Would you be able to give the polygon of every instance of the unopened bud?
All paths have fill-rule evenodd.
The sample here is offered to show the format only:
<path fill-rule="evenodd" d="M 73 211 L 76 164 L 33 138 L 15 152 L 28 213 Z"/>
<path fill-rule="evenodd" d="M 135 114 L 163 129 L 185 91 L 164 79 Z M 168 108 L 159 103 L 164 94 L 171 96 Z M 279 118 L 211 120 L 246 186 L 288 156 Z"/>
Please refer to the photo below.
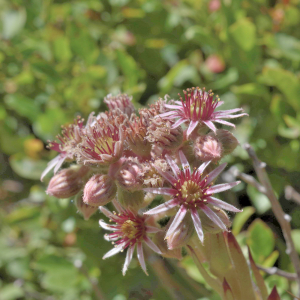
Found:
<path fill-rule="evenodd" d="M 77 194 L 82 188 L 84 181 L 84 176 L 88 173 L 89 168 L 84 166 L 79 167 L 77 166 L 73 166 L 62 170 L 57 174 L 53 176 L 49 183 L 47 190 L 47 194 L 59 198 L 68 198 L 73 196 Z"/>
<path fill-rule="evenodd" d="M 85 203 L 91 206 L 102 206 L 106 204 L 112 200 L 116 195 L 117 188 L 115 183 L 114 182 L 109 176 L 100 174 L 97 174 L 90 178 L 90 179 L 86 184 L 84 188 L 84 194 L 83 199 L 84 203 Z"/>
<path fill-rule="evenodd" d="M 144 200 L 144 192 L 141 190 L 131 192 L 121 188 L 122 187 L 118 187 L 118 200 L 123 207 L 129 209 L 136 211 L 145 206 L 143 204 Z"/>
<path fill-rule="evenodd" d="M 142 166 L 136 161 L 128 161 L 123 164 L 117 176 L 117 180 L 119 185 L 124 189 L 131 191 L 135 191 L 136 190 L 141 189 L 142 183 Z"/>
<path fill-rule="evenodd" d="M 218 139 L 222 145 L 223 151 L 223 155 L 227 155 L 233 152 L 238 145 L 239 143 L 238 141 L 230 131 L 222 129 L 218 129 L 220 130 L 217 130 L 216 135 Z"/>
<path fill-rule="evenodd" d="M 193 234 L 194 232 L 194 226 L 190 215 L 188 214 L 187 214 L 178 227 L 167 237 L 166 236 L 168 248 L 171 250 L 173 249 L 180 248 L 186 245 Z M 169 222 L 170 225 L 171 223 L 173 218 L 171 218 Z"/>
<path fill-rule="evenodd" d="M 161 118 L 153 118 L 151 121 L 150 125 L 147 130 L 147 135 L 146 139 L 150 142 L 152 143 L 156 143 L 162 147 L 162 148 L 169 149 L 174 149 L 178 148 L 181 144 L 183 140 L 183 132 L 181 127 L 180 126 L 176 128 L 172 129 L 172 125 L 175 123 L 168 120 L 164 120 Z"/>
<path fill-rule="evenodd" d="M 206 215 L 202 210 L 199 210 L 198 212 L 202 223 L 203 232 L 216 233 L 223 231 L 218 225 L 209 218 Z M 210 206 L 211 210 L 213 210 L 213 211 L 226 226 L 228 229 L 231 225 L 231 223 L 227 214 L 224 210 L 214 207 Z"/>
<path fill-rule="evenodd" d="M 160 254 L 164 257 L 169 258 L 182 259 L 181 248 L 171 249 L 173 250 L 168 249 L 167 243 L 165 239 L 165 232 L 161 231 L 155 234 L 152 240 L 158 247 L 160 250 L 162 254 Z"/>
<path fill-rule="evenodd" d="M 223 148 L 222 150 L 222 145 L 218 140 L 217 138 L 210 135 L 204 135 L 206 136 L 201 136 L 197 137 L 197 138 L 194 145 L 194 150 L 195 156 L 199 158 L 200 160 L 204 162 L 212 160 L 212 161 L 216 163 L 217 162 L 222 158 Z"/>
<path fill-rule="evenodd" d="M 83 216 L 85 220 L 88 220 L 98 209 L 99 208 L 95 206 L 91 206 L 84 203 L 82 198 L 82 194 L 78 194 L 75 199 L 75 204 L 78 210 Z"/>

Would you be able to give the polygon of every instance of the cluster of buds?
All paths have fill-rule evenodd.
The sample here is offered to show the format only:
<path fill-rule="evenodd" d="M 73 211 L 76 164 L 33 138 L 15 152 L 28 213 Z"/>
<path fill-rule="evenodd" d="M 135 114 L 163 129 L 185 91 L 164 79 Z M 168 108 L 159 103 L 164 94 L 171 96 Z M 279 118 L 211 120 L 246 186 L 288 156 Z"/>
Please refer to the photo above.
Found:
<path fill-rule="evenodd" d="M 239 209 L 215 197 L 214 194 L 229 190 L 240 182 L 215 184 L 217 177 L 226 168 L 226 163 L 220 163 L 223 157 L 231 153 L 239 143 L 230 131 L 216 128 L 216 123 L 232 127 L 236 125 L 225 120 L 241 117 L 246 115 L 241 108 L 226 110 L 218 109 L 224 103 L 210 91 L 198 88 L 183 90 L 184 97 L 180 96 L 178 100 L 171 100 L 167 96 L 146 108 L 135 110 L 130 97 L 124 94 L 113 97 L 109 94 L 104 101 L 110 110 L 97 114 L 92 113 L 85 124 L 80 117 L 75 123 L 65 128 L 56 142 L 50 142 L 49 148 L 58 152 L 58 156 L 51 161 L 42 175 L 42 179 L 53 168 L 55 174 L 48 186 L 47 193 L 58 198 L 76 197 L 75 204 L 86 220 L 99 209 L 111 221 L 110 225 L 100 219 L 100 227 L 113 232 L 104 238 L 114 244 L 114 248 L 103 257 L 106 258 L 127 249 L 127 253 L 123 270 L 124 275 L 136 249 L 141 268 L 147 273 L 143 249 L 144 245 L 163 256 L 180 259 L 182 247 L 186 247 L 195 238 L 204 245 L 206 233 L 214 234 L 220 232 L 227 232 L 231 225 L 226 211 L 239 212 Z M 110 212 L 104 205 L 114 206 L 116 212 Z M 70 163 L 69 167 L 57 172 L 64 163 Z M 167 224 L 162 225 L 161 219 L 168 219 Z M 164 202 L 155 206 L 159 199 Z"/>

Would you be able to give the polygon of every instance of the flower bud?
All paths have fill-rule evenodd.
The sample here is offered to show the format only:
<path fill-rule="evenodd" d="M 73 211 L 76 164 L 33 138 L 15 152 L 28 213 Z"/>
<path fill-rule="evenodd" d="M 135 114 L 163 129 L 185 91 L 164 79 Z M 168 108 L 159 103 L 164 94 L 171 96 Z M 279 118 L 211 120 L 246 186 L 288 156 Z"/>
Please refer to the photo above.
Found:
<path fill-rule="evenodd" d="M 216 163 L 222 158 L 223 148 L 222 150 L 222 145 L 218 140 L 216 137 L 209 135 L 204 135 L 206 136 L 201 136 L 197 137 L 197 138 L 194 145 L 194 150 L 195 156 L 199 158 L 200 160 L 204 162 L 212 160 L 212 161 Z"/>
<path fill-rule="evenodd" d="M 238 141 L 231 132 L 223 129 L 219 129 L 218 131 L 217 129 L 216 135 L 218 139 L 222 145 L 223 151 L 223 155 L 227 155 L 233 152 L 238 145 L 239 143 Z"/>
<path fill-rule="evenodd" d="M 118 187 L 118 200 L 123 207 L 127 209 L 131 209 L 132 210 L 137 211 L 145 205 L 143 205 L 144 199 L 144 192 L 141 190 L 131 192 L 121 188 L 122 187 Z"/>
<path fill-rule="evenodd" d="M 98 209 L 99 208 L 95 206 L 91 206 L 84 203 L 82 198 L 82 194 L 78 194 L 75 199 L 75 205 L 77 208 L 79 213 L 80 212 L 83 216 L 85 220 L 88 220 Z"/>
<path fill-rule="evenodd" d="M 115 197 L 117 189 L 116 185 L 112 179 L 108 176 L 107 175 L 97 174 L 90 178 L 90 179 L 86 184 L 84 188 L 84 191 L 83 202 L 91 206 L 102 206 L 106 204 L 112 200 Z"/>
<path fill-rule="evenodd" d="M 165 232 L 161 231 L 155 234 L 152 240 L 158 247 L 160 250 L 162 254 L 160 254 L 164 257 L 169 258 L 173 258 L 181 260 L 182 259 L 181 248 L 171 249 L 173 250 L 168 249 L 167 243 L 165 239 Z"/>
<path fill-rule="evenodd" d="M 169 149 L 174 149 L 178 148 L 181 144 L 183 140 L 183 132 L 181 127 L 180 126 L 176 128 L 172 129 L 172 125 L 176 122 L 165 120 L 161 118 L 153 118 L 151 121 L 150 125 L 147 129 L 147 135 L 146 139 L 150 142 L 152 143 L 156 143 L 162 147 L 162 148 Z"/>
<path fill-rule="evenodd" d="M 215 73 L 220 73 L 224 71 L 225 69 L 225 65 L 223 60 L 217 55 L 211 55 L 206 59 L 205 64 L 205 65 L 210 72 Z"/>
<path fill-rule="evenodd" d="M 188 214 L 187 214 L 182 221 L 178 227 L 166 238 L 168 247 L 170 250 L 178 248 L 180 248 L 186 245 L 193 234 L 194 232 L 194 226 L 190 215 Z M 171 224 L 173 218 L 171 218 L 169 222 L 169 224 Z"/>
<path fill-rule="evenodd" d="M 47 190 L 47 194 L 59 198 L 68 198 L 73 196 L 77 194 L 81 190 L 84 180 L 84 176 L 88 173 L 89 168 L 85 166 L 77 167 L 79 166 L 74 166 L 61 170 L 57 175 L 53 176 L 49 183 Z"/>
<path fill-rule="evenodd" d="M 200 210 L 198 211 L 202 224 L 203 232 L 216 233 L 223 231 L 220 227 L 219 227 L 209 218 L 206 215 L 202 210 Z M 217 215 L 226 226 L 228 229 L 231 225 L 231 223 L 227 214 L 224 210 L 211 206 L 210 207 L 214 213 L 218 214 Z"/>
<path fill-rule="evenodd" d="M 142 167 L 138 162 L 138 161 L 129 160 L 124 163 L 119 172 L 117 176 L 117 180 L 120 187 L 129 191 L 134 191 L 140 189 L 142 185 Z"/>

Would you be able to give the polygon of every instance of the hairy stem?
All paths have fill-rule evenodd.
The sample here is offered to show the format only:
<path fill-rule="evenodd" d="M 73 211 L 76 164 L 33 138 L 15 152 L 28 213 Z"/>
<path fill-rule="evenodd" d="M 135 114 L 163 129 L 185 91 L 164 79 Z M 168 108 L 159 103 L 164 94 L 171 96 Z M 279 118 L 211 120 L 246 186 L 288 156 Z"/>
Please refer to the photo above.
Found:
<path fill-rule="evenodd" d="M 298 286 L 298 297 L 300 297 L 300 261 L 293 242 L 291 234 L 290 217 L 289 215 L 285 214 L 274 192 L 266 171 L 265 168 L 266 164 L 262 162 L 258 159 L 254 150 L 249 144 L 245 144 L 245 148 L 253 162 L 253 165 L 257 175 L 260 183 L 266 190 L 265 194 L 269 199 L 271 203 L 273 212 L 279 223 L 286 242 L 287 247 L 286 252 L 290 257 L 292 263 L 294 267 L 296 274 L 296 279 Z"/>

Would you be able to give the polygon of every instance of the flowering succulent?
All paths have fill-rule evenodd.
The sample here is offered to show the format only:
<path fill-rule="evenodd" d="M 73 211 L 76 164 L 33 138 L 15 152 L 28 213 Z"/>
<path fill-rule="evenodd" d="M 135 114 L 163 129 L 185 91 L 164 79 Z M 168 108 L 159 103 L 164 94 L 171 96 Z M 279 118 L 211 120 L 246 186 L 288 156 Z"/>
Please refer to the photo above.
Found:
<path fill-rule="evenodd" d="M 103 260 L 118 253 L 128 248 L 126 257 L 122 273 L 125 274 L 132 259 L 133 254 L 136 246 L 138 259 L 143 270 L 147 275 L 147 273 L 143 250 L 143 242 L 151 249 L 159 254 L 162 254 L 158 247 L 154 244 L 148 234 L 159 232 L 159 228 L 147 225 L 147 219 L 145 216 L 135 213 L 128 209 L 125 209 L 114 200 L 114 204 L 119 213 L 112 213 L 104 207 L 100 207 L 100 210 L 115 224 L 111 225 L 106 223 L 102 220 L 98 221 L 102 228 L 113 232 L 104 236 L 107 241 L 112 241 L 114 248 L 104 255 Z"/>
<path fill-rule="evenodd" d="M 128 249 L 122 272 L 125 275 L 136 247 L 138 259 L 143 270 L 147 273 L 145 260 L 149 255 L 147 250 L 144 257 L 143 247 L 146 243 L 147 247 L 165 257 L 181 259 L 182 247 L 188 247 L 195 238 L 205 244 L 204 235 L 228 231 L 231 223 L 225 211 L 239 212 L 241 210 L 213 196 L 236 186 L 239 182 L 215 184 L 217 177 L 226 167 L 226 163 L 220 164 L 222 158 L 233 151 L 238 144 L 236 138 L 227 130 L 217 129 L 214 123 L 235 126 L 224 120 L 245 116 L 241 108 L 221 111 L 217 108 L 223 103 L 208 90 L 197 88 L 184 90 L 185 97 L 175 101 L 167 96 L 146 108 L 141 108 L 136 112 L 129 96 L 125 94 L 114 96 L 108 95 L 104 100 L 110 110 L 97 114 L 91 113 L 86 123 L 81 118 L 63 130 L 58 142 L 49 143 L 49 148 L 58 152 L 58 157 L 51 161 L 42 175 L 42 179 L 53 167 L 55 173 L 59 170 L 63 163 L 72 162 L 72 166 L 62 170 L 50 180 L 47 192 L 57 197 L 75 197 L 75 205 L 86 220 L 99 210 L 111 220 L 109 225 L 100 219 L 100 227 L 113 232 L 105 235 L 105 239 L 112 242 L 116 246 L 103 257 L 106 258 Z M 157 195 L 161 195 L 160 199 L 163 203 L 155 207 L 158 199 L 153 202 Z M 110 212 L 104 205 L 115 206 L 116 212 Z"/>

